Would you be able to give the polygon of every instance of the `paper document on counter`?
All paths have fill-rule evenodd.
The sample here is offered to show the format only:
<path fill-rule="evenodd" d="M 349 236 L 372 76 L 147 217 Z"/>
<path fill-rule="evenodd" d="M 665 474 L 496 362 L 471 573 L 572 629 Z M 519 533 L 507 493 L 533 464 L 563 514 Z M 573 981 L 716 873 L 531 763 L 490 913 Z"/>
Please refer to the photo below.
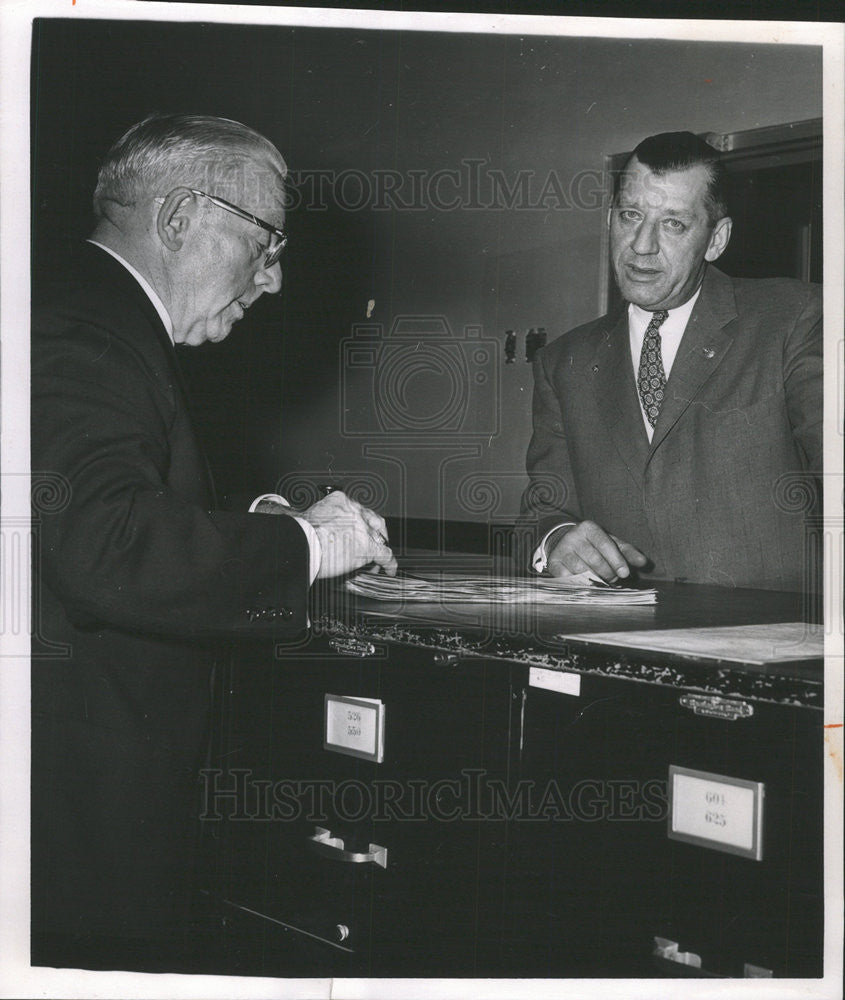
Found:
<path fill-rule="evenodd" d="M 346 582 L 346 589 L 354 594 L 379 600 L 399 602 L 414 601 L 433 603 L 487 603 L 590 604 L 608 606 L 646 605 L 656 603 L 657 598 L 655 589 L 639 589 L 611 586 L 584 574 L 565 579 L 540 577 L 529 578 L 437 571 L 421 573 L 400 573 L 395 578 L 380 574 L 362 573 Z"/>
<path fill-rule="evenodd" d="M 821 658 L 824 654 L 824 626 L 798 622 L 676 629 L 563 635 L 562 639 L 579 640 L 683 656 L 759 664 Z"/>

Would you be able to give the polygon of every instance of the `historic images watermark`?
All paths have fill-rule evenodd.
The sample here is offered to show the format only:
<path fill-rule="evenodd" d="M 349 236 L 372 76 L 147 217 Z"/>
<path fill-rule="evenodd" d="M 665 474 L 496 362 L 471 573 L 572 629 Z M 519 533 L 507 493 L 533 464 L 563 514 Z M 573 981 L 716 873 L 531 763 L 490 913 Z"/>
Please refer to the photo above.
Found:
<path fill-rule="evenodd" d="M 489 437 L 500 433 L 501 401 L 499 345 L 495 339 L 484 336 L 480 325 L 465 326 L 456 335 L 444 315 L 402 315 L 397 316 L 389 328 L 379 323 L 354 324 L 351 335 L 340 343 L 340 427 L 344 437 L 395 440 L 433 436 L 459 440 Z"/>
<path fill-rule="evenodd" d="M 608 210 L 619 179 L 600 169 L 583 169 L 567 175 L 555 169 L 542 171 L 530 166 L 503 169 L 486 158 L 469 157 L 437 168 L 380 169 L 300 167 L 288 170 L 283 178 L 274 171 L 247 169 L 236 163 L 214 163 L 205 173 L 209 185 L 217 192 L 245 191 L 252 205 L 281 203 L 285 210 L 365 212 L 559 212 Z M 636 201 L 647 207 L 659 207 L 665 202 L 665 192 L 651 175 L 636 178 L 626 175 L 625 200 Z"/>
<path fill-rule="evenodd" d="M 554 779 L 543 783 L 523 778 L 513 785 L 483 769 L 462 769 L 458 776 L 435 779 L 375 779 L 371 781 L 318 779 L 272 779 L 258 776 L 249 769 L 207 769 L 201 770 L 202 800 L 201 821 L 273 821 L 340 822 L 383 821 L 420 822 L 516 821 L 521 822 L 576 821 L 665 822 L 667 814 L 667 784 L 665 779 L 598 779 L 583 777 L 568 786 Z"/>
<path fill-rule="evenodd" d="M 797 471 L 782 474 L 773 485 L 773 498 L 775 507 L 785 514 L 802 519 L 804 532 L 803 565 L 803 584 L 802 588 L 804 632 L 802 640 L 814 635 L 842 635 L 845 630 L 845 612 L 843 608 L 843 583 L 840 569 L 845 535 L 842 514 L 824 514 L 823 499 L 825 484 L 832 474 L 813 471 Z"/>
<path fill-rule="evenodd" d="M 596 169 L 584 169 L 567 176 L 556 170 L 539 171 L 532 167 L 504 168 L 493 166 L 489 159 L 469 157 L 439 168 L 378 169 L 301 167 L 287 170 L 283 178 L 276 170 L 258 170 L 236 162 L 221 161 L 210 164 L 198 175 L 196 182 L 221 197 L 240 197 L 247 205 L 268 207 L 280 205 L 286 210 L 366 212 L 475 212 L 508 211 L 552 212 L 591 211 L 608 207 L 610 187 L 606 173 Z"/>
<path fill-rule="evenodd" d="M 285 203 L 287 209 L 303 208 L 310 211 L 326 211 L 331 208 L 347 211 L 432 211 L 443 212 L 466 211 L 563 211 L 600 209 L 606 204 L 606 176 L 601 170 L 585 170 L 566 176 L 555 170 L 542 172 L 529 168 L 506 170 L 494 166 L 485 158 L 464 158 L 455 165 L 436 169 L 376 169 L 369 171 L 351 168 L 341 170 L 319 169 L 290 170 L 285 179 Z"/>
<path fill-rule="evenodd" d="M 21 655 L 16 643 L 26 636 L 30 637 L 29 655 L 34 659 L 69 657 L 71 651 L 69 645 L 53 640 L 41 614 L 41 570 L 42 566 L 41 533 L 45 519 L 64 511 L 72 501 L 72 486 L 66 477 L 56 472 L 33 470 L 30 475 L 4 471 L 0 480 L 0 494 L 3 498 L 3 511 L 0 527 L 0 636 L 9 643 L 2 656 Z"/>

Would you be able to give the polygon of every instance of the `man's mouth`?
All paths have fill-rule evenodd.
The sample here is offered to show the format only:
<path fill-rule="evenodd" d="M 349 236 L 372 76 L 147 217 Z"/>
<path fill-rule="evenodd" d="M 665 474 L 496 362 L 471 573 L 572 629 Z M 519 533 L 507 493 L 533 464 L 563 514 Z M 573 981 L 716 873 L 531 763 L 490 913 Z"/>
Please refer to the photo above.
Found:
<path fill-rule="evenodd" d="M 242 319 L 245 313 L 252 303 L 244 299 L 237 299 L 230 304 L 234 314 L 232 322 L 237 322 Z"/>
<path fill-rule="evenodd" d="M 644 267 L 636 264 L 626 263 L 625 267 L 628 274 L 633 280 L 651 280 L 662 273 L 660 269 L 654 268 Z"/>

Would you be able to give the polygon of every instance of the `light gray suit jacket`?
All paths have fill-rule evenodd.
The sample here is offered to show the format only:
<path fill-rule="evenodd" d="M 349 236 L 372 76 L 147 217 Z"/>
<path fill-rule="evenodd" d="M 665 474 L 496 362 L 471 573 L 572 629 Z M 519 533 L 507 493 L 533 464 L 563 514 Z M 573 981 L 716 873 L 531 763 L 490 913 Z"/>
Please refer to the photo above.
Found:
<path fill-rule="evenodd" d="M 539 352 L 535 358 L 534 427 L 527 460 L 530 483 L 523 500 L 524 513 L 534 516 L 533 541 L 561 520 L 592 520 L 645 553 L 653 563 L 642 576 L 732 586 L 792 590 L 816 589 L 817 568 L 808 557 L 808 524 L 818 512 L 818 481 L 822 467 L 822 348 L 821 287 L 787 279 L 734 279 L 709 266 L 674 363 L 652 441 L 648 441 L 636 392 L 625 311 L 573 329 Z"/>

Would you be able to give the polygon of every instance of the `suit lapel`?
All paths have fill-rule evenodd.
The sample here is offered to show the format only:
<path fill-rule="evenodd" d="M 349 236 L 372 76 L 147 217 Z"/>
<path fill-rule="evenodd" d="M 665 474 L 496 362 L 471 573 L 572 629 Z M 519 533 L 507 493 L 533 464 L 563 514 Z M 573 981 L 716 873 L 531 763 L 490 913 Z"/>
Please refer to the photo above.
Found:
<path fill-rule="evenodd" d="M 737 315 L 735 299 L 730 279 L 716 269 L 708 267 L 703 286 L 682 338 L 667 385 L 666 394 L 654 431 L 649 454 L 650 458 L 695 398 L 701 388 L 720 364 L 733 342 L 733 336 L 724 329 Z"/>
<path fill-rule="evenodd" d="M 635 386 L 634 374 L 630 354 L 627 308 L 616 319 L 608 318 L 607 324 L 600 333 L 600 339 L 591 361 L 588 374 L 591 379 L 598 406 L 617 451 L 636 483 L 640 485 L 649 447 Z"/>

